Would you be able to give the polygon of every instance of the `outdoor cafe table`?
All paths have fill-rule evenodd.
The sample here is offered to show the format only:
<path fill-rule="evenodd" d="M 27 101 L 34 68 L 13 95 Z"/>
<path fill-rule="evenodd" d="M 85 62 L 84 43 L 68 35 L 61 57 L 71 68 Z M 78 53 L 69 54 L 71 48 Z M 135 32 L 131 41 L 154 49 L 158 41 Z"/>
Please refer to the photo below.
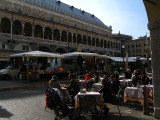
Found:
<path fill-rule="evenodd" d="M 125 76 L 124 75 L 120 75 L 119 78 L 121 80 L 125 78 Z"/>
<path fill-rule="evenodd" d="M 93 96 L 97 98 L 97 106 L 99 106 L 102 110 L 104 106 L 103 102 L 103 98 L 99 92 L 90 92 L 82 93 L 80 92 L 76 95 L 75 100 L 75 109 L 76 109 L 80 106 L 79 101 L 80 98 L 84 96 Z"/>
<path fill-rule="evenodd" d="M 99 89 L 102 85 L 101 83 L 93 83 L 92 88 L 97 88 L 98 91 Z"/>
<path fill-rule="evenodd" d="M 118 81 L 120 81 L 120 84 L 121 86 L 126 85 L 128 86 L 129 84 L 132 85 L 132 79 L 123 79 Z"/>
<path fill-rule="evenodd" d="M 79 80 L 79 81 L 81 88 L 87 88 L 87 86 L 85 80 Z"/>
<path fill-rule="evenodd" d="M 124 91 L 124 102 L 127 102 L 128 100 L 132 101 L 141 102 L 142 105 L 143 99 L 143 92 L 142 94 L 143 89 L 142 88 L 134 87 L 126 87 Z"/>

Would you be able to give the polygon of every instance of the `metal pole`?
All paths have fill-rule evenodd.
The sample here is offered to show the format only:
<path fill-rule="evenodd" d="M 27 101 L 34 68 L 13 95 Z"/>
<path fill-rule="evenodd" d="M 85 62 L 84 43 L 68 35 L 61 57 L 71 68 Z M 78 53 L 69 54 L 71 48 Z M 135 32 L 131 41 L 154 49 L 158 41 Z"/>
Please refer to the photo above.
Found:
<path fill-rule="evenodd" d="M 126 51 L 126 69 L 128 69 L 128 51 Z"/>

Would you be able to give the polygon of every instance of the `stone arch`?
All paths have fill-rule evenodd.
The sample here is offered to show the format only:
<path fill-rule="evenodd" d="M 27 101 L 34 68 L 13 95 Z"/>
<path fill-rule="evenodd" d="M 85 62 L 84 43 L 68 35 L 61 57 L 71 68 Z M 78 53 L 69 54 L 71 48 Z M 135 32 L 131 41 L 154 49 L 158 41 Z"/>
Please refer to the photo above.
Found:
<path fill-rule="evenodd" d="M 19 20 L 15 20 L 13 23 L 13 34 L 18 35 L 22 35 L 22 25 L 20 21 Z"/>
<path fill-rule="evenodd" d="M 78 34 L 77 37 L 77 42 L 78 44 L 82 44 L 82 38 L 80 34 Z"/>
<path fill-rule="evenodd" d="M 51 51 L 48 47 L 44 46 L 39 46 L 37 50 L 47 52 L 51 52 Z"/>
<path fill-rule="evenodd" d="M 71 49 L 70 52 L 75 52 L 75 50 L 73 49 Z"/>
<path fill-rule="evenodd" d="M 117 48 L 116 47 L 115 42 L 113 42 L 113 49 Z"/>
<path fill-rule="evenodd" d="M 45 30 L 44 35 L 44 39 L 48 39 L 52 40 L 52 29 L 50 27 L 46 27 Z"/>
<path fill-rule="evenodd" d="M 115 48 L 117 51 L 118 49 L 118 43 L 116 41 Z"/>
<path fill-rule="evenodd" d="M 68 34 L 68 42 L 72 43 L 72 35 L 70 31 Z"/>
<path fill-rule="evenodd" d="M 55 29 L 53 35 L 54 33 L 53 38 L 53 40 L 60 41 L 60 31 L 57 29 Z"/>
<path fill-rule="evenodd" d="M 97 53 L 103 55 L 103 52 L 99 52 Z"/>
<path fill-rule="evenodd" d="M 62 48 L 58 48 L 56 51 L 56 53 L 66 53 L 66 50 Z"/>
<path fill-rule="evenodd" d="M 27 22 L 26 24 L 25 22 L 24 29 L 24 36 L 30 36 L 31 38 L 32 34 L 32 25 L 31 24 Z"/>
<path fill-rule="evenodd" d="M 87 42 L 86 35 L 83 35 L 83 44 L 86 45 L 87 45 Z"/>
<path fill-rule="evenodd" d="M 7 18 L 2 18 L 1 21 L 0 28 L 0 32 L 5 33 L 9 33 L 10 35 L 11 31 L 11 23 L 9 19 Z"/>
<path fill-rule="evenodd" d="M 36 25 L 34 31 L 34 37 L 41 38 L 43 38 L 43 30 L 41 26 L 40 25 Z"/>
<path fill-rule="evenodd" d="M 99 38 L 97 38 L 96 41 L 96 47 L 99 47 Z"/>
<path fill-rule="evenodd" d="M 92 45 L 91 42 L 91 38 L 92 37 L 88 36 L 88 45 L 91 46 Z"/>
<path fill-rule="evenodd" d="M 95 38 L 93 36 L 92 41 L 92 46 L 95 46 Z"/>
<path fill-rule="evenodd" d="M 96 53 L 94 51 L 90 51 L 90 53 Z"/>
<path fill-rule="evenodd" d="M 107 42 L 108 41 L 104 40 L 104 48 L 107 48 Z"/>
<path fill-rule="evenodd" d="M 110 41 L 108 41 L 108 48 L 110 48 Z"/>
<path fill-rule="evenodd" d="M 100 42 L 100 47 L 104 47 L 103 46 L 104 42 L 103 44 L 103 39 L 101 39 Z"/>
<path fill-rule="evenodd" d="M 74 32 L 73 37 L 73 43 L 76 43 L 76 34 Z"/>
<path fill-rule="evenodd" d="M 110 45 L 111 50 L 113 48 L 113 44 L 111 40 Z"/>
<path fill-rule="evenodd" d="M 66 31 L 62 31 L 61 38 L 62 43 L 63 42 L 67 42 L 67 32 Z"/>

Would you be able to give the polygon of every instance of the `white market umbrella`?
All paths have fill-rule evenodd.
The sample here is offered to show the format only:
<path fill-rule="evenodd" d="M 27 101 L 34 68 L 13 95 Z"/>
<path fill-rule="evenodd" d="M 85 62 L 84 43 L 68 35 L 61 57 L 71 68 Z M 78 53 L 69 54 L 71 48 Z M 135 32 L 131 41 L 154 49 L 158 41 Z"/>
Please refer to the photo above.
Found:
<path fill-rule="evenodd" d="M 59 58 L 63 58 L 63 56 L 58 54 L 46 52 L 38 51 L 30 51 L 32 52 L 27 52 L 21 53 L 10 55 L 10 57 L 52 57 Z"/>
<path fill-rule="evenodd" d="M 61 54 L 65 57 L 76 56 L 80 55 L 83 56 L 97 56 L 99 54 L 95 53 L 91 53 L 81 52 L 72 52 L 71 53 Z"/>
<path fill-rule="evenodd" d="M 81 52 L 70 52 L 72 53 L 61 54 L 65 57 L 78 56 L 78 55 L 85 56 L 89 56 L 102 57 L 109 58 L 107 56 L 98 54 L 97 53 L 93 53 Z"/>

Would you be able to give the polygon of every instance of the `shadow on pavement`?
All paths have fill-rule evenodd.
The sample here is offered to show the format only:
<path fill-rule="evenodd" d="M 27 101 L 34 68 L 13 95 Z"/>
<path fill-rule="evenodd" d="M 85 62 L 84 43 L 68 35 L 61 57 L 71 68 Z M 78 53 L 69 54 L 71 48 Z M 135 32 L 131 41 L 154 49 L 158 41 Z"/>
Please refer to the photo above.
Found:
<path fill-rule="evenodd" d="M 36 88 L 22 89 L 18 90 L 6 91 L 1 91 L 0 94 L 1 98 L 0 96 L 0 100 L 14 99 L 21 98 L 25 98 L 33 96 L 44 95 L 44 99 L 45 97 L 45 91 L 47 87 L 42 87 L 44 88 Z"/>
<path fill-rule="evenodd" d="M 9 118 L 14 115 L 6 110 L 7 109 L 2 108 L 2 106 L 0 106 L 0 118 L 5 118 L 3 119 L 8 118 Z"/>

